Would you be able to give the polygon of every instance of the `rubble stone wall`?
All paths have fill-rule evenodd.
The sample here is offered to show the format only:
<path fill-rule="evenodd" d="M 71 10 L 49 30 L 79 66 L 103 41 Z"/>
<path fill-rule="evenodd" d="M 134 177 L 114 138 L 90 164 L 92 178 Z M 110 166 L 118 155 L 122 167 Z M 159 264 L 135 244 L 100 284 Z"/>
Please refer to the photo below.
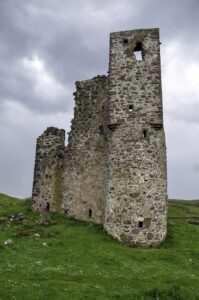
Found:
<path fill-rule="evenodd" d="M 167 181 L 165 137 L 163 121 L 161 75 L 159 29 L 142 29 L 112 33 L 110 37 L 110 55 L 108 76 L 98 76 L 88 80 L 76 82 L 74 115 L 68 140 L 68 145 L 64 147 L 64 130 L 50 127 L 38 138 L 37 142 L 33 190 L 33 209 L 41 211 L 46 210 L 61 211 L 69 217 L 96 223 L 102 223 L 107 232 L 125 244 L 147 246 L 156 245 L 165 239 L 167 228 Z"/>
<path fill-rule="evenodd" d="M 34 176 L 32 197 L 33 203 L 33 209 L 37 211 L 61 211 L 61 197 L 62 195 L 61 184 L 63 168 L 64 154 L 65 144 L 65 131 L 53 127 L 49 127 L 37 140 L 36 149 L 36 154 Z"/>
<path fill-rule="evenodd" d="M 66 149 L 66 157 L 64 166 L 63 189 L 63 211 L 69 216 L 77 219 L 90 221 L 98 223 L 102 223 L 103 221 L 105 205 L 105 195 L 106 177 L 105 173 L 106 169 L 106 138 L 104 130 L 104 126 L 107 110 L 107 76 L 98 76 L 92 79 L 75 83 L 77 90 L 75 94 L 75 106 L 74 117 L 69 135 L 68 145 Z"/>
<path fill-rule="evenodd" d="M 160 60 L 159 33 L 158 29 L 152 29 L 150 30 L 139 30 L 115 33 L 111 34 L 110 45 L 109 90 L 109 127 L 112 128 L 108 145 L 108 170 L 105 227 L 108 232 L 121 241 L 130 245 L 137 244 L 145 246 L 153 244 L 159 244 L 166 236 L 167 198 L 166 159 L 165 139 L 163 126 Z M 137 49 L 141 49 L 140 60 L 136 60 L 136 56 Z"/>

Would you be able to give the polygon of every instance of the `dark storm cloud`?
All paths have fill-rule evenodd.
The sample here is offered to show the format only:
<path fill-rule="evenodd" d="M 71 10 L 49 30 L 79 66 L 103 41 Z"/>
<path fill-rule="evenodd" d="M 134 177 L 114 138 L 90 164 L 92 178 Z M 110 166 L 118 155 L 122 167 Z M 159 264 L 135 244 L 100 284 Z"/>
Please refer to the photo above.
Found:
<path fill-rule="evenodd" d="M 17 195 L 30 195 L 31 191 L 35 139 L 47 126 L 54 125 L 68 129 L 73 109 L 73 98 L 72 94 L 75 88 L 74 84 L 76 80 L 88 79 L 98 74 L 106 74 L 108 67 L 108 41 L 110 32 L 137 28 L 160 27 L 162 46 L 163 91 L 165 102 L 165 118 L 167 131 L 170 190 L 172 195 L 178 195 L 186 189 L 186 197 L 197 193 L 196 185 L 198 172 L 191 173 L 189 181 L 185 178 L 177 180 L 182 175 L 182 163 L 185 158 L 192 157 L 186 164 L 186 170 L 193 170 L 193 164 L 197 163 L 196 152 L 183 151 L 180 157 L 175 141 L 181 136 L 180 144 L 182 149 L 187 149 L 183 142 L 183 138 L 189 139 L 190 131 L 197 135 L 197 129 L 188 124 L 199 124 L 197 115 L 198 107 L 196 88 L 198 81 L 193 78 L 198 70 L 197 60 L 198 54 L 199 0 L 149 0 L 99 0 L 3 0 L 0 3 L 0 133 L 1 137 L 0 152 L 0 192 L 5 192 Z M 181 76 L 194 62 L 196 67 L 189 68 L 188 77 L 181 80 Z M 178 130 L 173 130 L 173 126 L 186 134 L 179 134 Z M 188 182 L 182 189 L 180 182 Z M 176 81 L 177 88 L 170 83 Z M 194 144 L 194 139 L 190 139 L 190 143 Z"/>
<path fill-rule="evenodd" d="M 31 107 L 31 109 L 46 110 L 41 101 L 42 95 L 37 97 L 30 91 L 33 84 L 30 78 L 27 78 L 19 64 L 19 60 L 25 57 L 30 58 L 36 54 L 45 61 L 49 69 L 55 77 L 71 91 L 74 89 L 74 81 L 91 77 L 99 73 L 106 73 L 107 69 L 108 55 L 108 35 L 110 31 L 121 30 L 128 28 L 145 27 L 161 27 L 162 35 L 162 39 L 167 41 L 171 38 L 180 37 L 186 38 L 189 43 L 192 38 L 192 46 L 198 39 L 192 37 L 196 36 L 198 20 L 198 12 L 199 5 L 197 0 L 187 1 L 162 1 L 156 0 L 144 1 L 55 1 L 7 0 L 0 3 L 0 11 L 1 45 L 0 47 L 2 63 L 0 67 L 1 74 L 0 87 L 2 98 L 13 98 Z M 57 109 L 63 110 L 64 106 L 62 101 L 58 101 L 57 105 Z M 68 110 L 72 101 L 70 97 Z M 47 110 L 52 107 L 46 105 Z M 51 109 L 56 109 L 55 104 Z"/>
<path fill-rule="evenodd" d="M 188 41 L 193 43 L 198 42 L 196 37 L 198 33 L 198 27 L 199 19 L 198 21 L 199 13 L 199 4 L 198 0 L 189 0 L 191 1 L 183 0 L 178 0 L 174 1 L 170 0 L 165 1 L 154 0 L 150 1 L 140 1 L 143 5 L 143 9 L 145 12 L 146 22 L 150 21 L 158 25 L 161 29 L 167 39 L 171 38 L 176 39 L 180 37 L 184 38 Z"/>

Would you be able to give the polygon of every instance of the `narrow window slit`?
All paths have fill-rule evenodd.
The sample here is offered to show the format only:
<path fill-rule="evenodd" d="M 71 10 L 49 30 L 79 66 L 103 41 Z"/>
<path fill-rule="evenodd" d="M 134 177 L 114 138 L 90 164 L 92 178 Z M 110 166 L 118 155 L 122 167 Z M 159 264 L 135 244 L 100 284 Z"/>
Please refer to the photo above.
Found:
<path fill-rule="evenodd" d="M 89 218 L 93 217 L 92 216 L 92 209 L 89 209 L 88 212 Z"/>
<path fill-rule="evenodd" d="M 138 223 L 138 227 L 141 228 L 143 228 L 143 221 L 139 221 Z"/>
<path fill-rule="evenodd" d="M 68 213 L 68 209 L 64 209 L 64 214 L 67 215 Z"/>
<path fill-rule="evenodd" d="M 131 113 L 133 109 L 133 105 L 129 105 L 129 110 Z"/>
<path fill-rule="evenodd" d="M 134 54 L 137 61 L 141 61 L 143 59 L 143 55 L 142 50 L 143 52 L 142 43 L 141 42 L 137 42 L 135 47 L 134 50 Z"/>
<path fill-rule="evenodd" d="M 147 136 L 147 130 L 145 128 L 143 131 L 143 137 L 146 138 Z"/>
<path fill-rule="evenodd" d="M 48 201 L 46 204 L 45 211 L 48 212 L 50 211 L 50 205 Z"/>
<path fill-rule="evenodd" d="M 99 128 L 99 132 L 101 136 L 104 132 L 104 128 L 103 125 L 100 125 Z"/>
<path fill-rule="evenodd" d="M 58 158 L 63 159 L 64 157 L 63 153 L 58 153 Z"/>
<path fill-rule="evenodd" d="M 123 39 L 123 43 L 126 44 L 128 44 L 128 39 Z"/>

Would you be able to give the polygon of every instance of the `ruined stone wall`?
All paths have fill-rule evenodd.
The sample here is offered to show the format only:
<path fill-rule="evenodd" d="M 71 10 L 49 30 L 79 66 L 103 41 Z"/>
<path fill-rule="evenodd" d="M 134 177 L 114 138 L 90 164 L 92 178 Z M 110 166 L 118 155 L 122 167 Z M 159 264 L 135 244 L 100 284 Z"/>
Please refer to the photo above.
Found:
<path fill-rule="evenodd" d="M 90 80 L 76 82 L 74 117 L 72 121 L 71 130 L 69 134 L 68 145 L 64 149 L 64 131 L 51 127 L 46 130 L 37 140 L 35 167 L 33 189 L 33 209 L 41 210 L 63 211 L 67 216 L 82 220 L 103 224 L 106 230 L 120 241 L 129 245 L 139 245 L 146 246 L 159 244 L 166 237 L 167 207 L 167 182 L 165 137 L 163 125 L 159 33 L 159 29 L 146 29 L 111 33 L 110 48 L 109 76 L 97 76 Z"/>
<path fill-rule="evenodd" d="M 109 129 L 110 134 L 108 144 L 108 170 L 107 191 L 105 221 L 105 227 L 108 232 L 121 241 L 130 245 L 137 244 L 145 246 L 154 244 L 158 244 L 165 238 L 166 232 L 167 202 L 166 157 L 165 139 L 163 125 L 160 62 L 159 33 L 158 29 L 151 29 L 147 30 L 140 30 L 112 33 L 110 41 L 109 89 Z M 140 58 L 136 59 L 136 54 L 140 54 Z"/>
<path fill-rule="evenodd" d="M 62 172 L 63 168 L 64 152 L 65 131 L 53 127 L 49 127 L 37 140 L 36 151 L 35 165 L 33 187 L 32 197 L 33 203 L 33 209 L 37 211 L 61 211 L 61 195 L 62 193 L 61 188 Z"/>
<path fill-rule="evenodd" d="M 66 149 L 63 182 L 63 211 L 69 216 L 77 219 L 90 221 L 98 223 L 102 223 L 103 221 L 105 204 L 106 168 L 106 136 L 104 123 L 106 118 L 107 108 L 107 90 L 108 88 L 106 76 L 98 76 L 93 79 L 79 82 L 76 82 L 75 104 L 74 117 L 69 135 L 68 145 Z"/>

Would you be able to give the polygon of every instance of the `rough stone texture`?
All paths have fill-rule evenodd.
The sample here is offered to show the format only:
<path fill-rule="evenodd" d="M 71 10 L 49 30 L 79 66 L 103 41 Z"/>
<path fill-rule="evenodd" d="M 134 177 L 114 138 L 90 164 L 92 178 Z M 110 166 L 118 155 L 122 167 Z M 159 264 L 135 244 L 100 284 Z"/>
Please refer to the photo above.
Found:
<path fill-rule="evenodd" d="M 166 150 L 163 123 L 160 60 L 159 29 L 143 29 L 137 30 L 112 33 L 110 39 L 109 76 L 97 76 L 90 80 L 76 82 L 75 103 L 75 110 L 68 142 L 64 153 L 64 131 L 54 128 L 48 128 L 42 136 L 38 138 L 37 145 L 33 191 L 33 207 L 37 210 L 51 209 L 64 212 L 67 216 L 97 223 L 102 223 L 107 231 L 120 241 L 129 245 L 137 245 L 146 246 L 159 244 L 166 237 L 167 223 L 167 195 Z M 140 58 L 136 58 L 136 54 L 140 54 Z"/>
<path fill-rule="evenodd" d="M 166 157 L 165 140 L 163 127 L 162 104 L 161 81 L 160 65 L 159 32 L 157 29 L 141 30 L 112 33 L 110 40 L 109 92 L 109 123 L 117 126 L 113 131 L 108 142 L 108 170 L 105 227 L 108 232 L 121 241 L 130 245 L 135 244 L 143 245 L 158 244 L 165 238 L 166 232 L 167 200 Z M 136 43 L 141 43 L 142 53 L 142 60 L 136 60 L 134 50 L 136 47 Z"/>
<path fill-rule="evenodd" d="M 61 197 L 62 193 L 60 184 L 61 182 L 63 170 L 64 152 L 65 131 L 53 127 L 49 127 L 37 140 L 35 165 L 33 187 L 32 197 L 33 203 L 33 209 L 40 211 L 59 211 L 61 208 Z"/>
<path fill-rule="evenodd" d="M 63 210 L 68 216 L 83 220 L 87 220 L 98 223 L 102 223 L 104 214 L 106 194 L 105 193 L 106 178 L 105 174 L 106 170 L 106 140 L 104 134 L 104 122 L 107 111 L 107 107 L 108 81 L 106 76 L 99 76 L 92 79 L 76 83 L 77 92 L 75 94 L 75 104 L 74 118 L 72 121 L 71 131 L 69 134 L 68 146 L 66 148 L 66 156 L 64 168 L 63 187 Z"/>

